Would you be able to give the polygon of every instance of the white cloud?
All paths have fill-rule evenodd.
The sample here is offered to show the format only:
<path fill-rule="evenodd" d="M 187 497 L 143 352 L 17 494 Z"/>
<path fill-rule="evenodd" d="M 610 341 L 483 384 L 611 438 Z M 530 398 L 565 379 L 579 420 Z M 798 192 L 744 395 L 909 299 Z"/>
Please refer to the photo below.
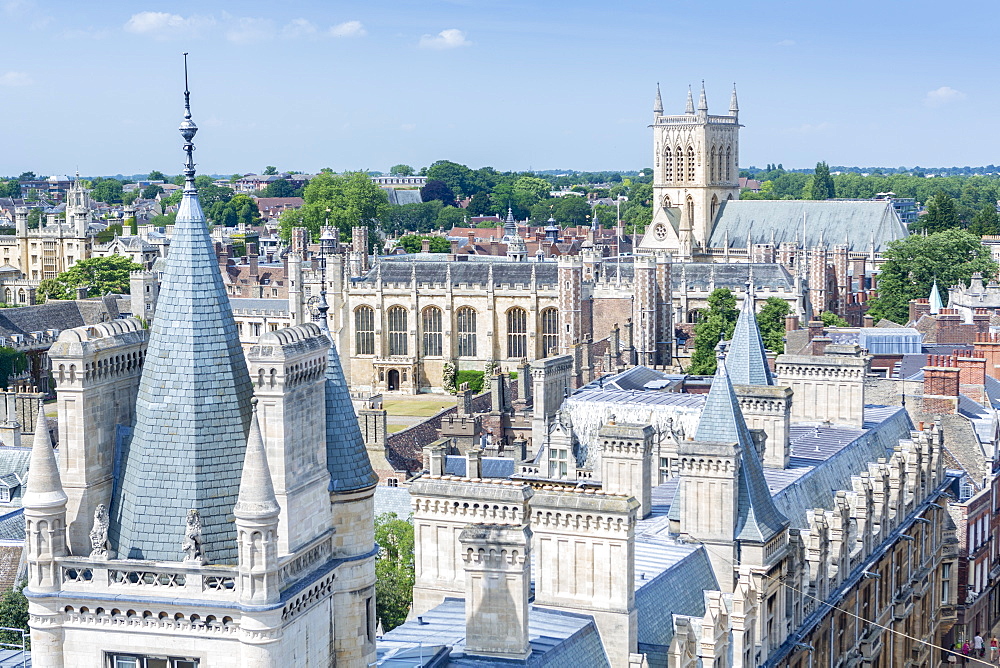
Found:
<path fill-rule="evenodd" d="M 34 83 L 27 73 L 14 71 L 8 71 L 0 75 L 0 86 L 26 86 Z"/>
<path fill-rule="evenodd" d="M 286 38 L 296 39 L 307 38 L 315 36 L 317 32 L 316 26 L 306 19 L 300 18 L 291 21 L 282 28 L 282 36 Z"/>
<path fill-rule="evenodd" d="M 270 20 L 265 19 L 244 17 L 235 19 L 226 31 L 225 36 L 228 41 L 238 44 L 250 44 L 270 40 L 274 35 L 273 25 Z"/>
<path fill-rule="evenodd" d="M 137 34 L 148 34 L 158 39 L 165 39 L 185 33 L 190 34 L 198 32 L 202 28 L 214 24 L 214 20 L 210 17 L 194 16 L 186 18 L 180 15 L 163 12 L 146 11 L 132 15 L 124 26 L 125 31 Z"/>
<path fill-rule="evenodd" d="M 351 20 L 337 25 L 330 28 L 330 34 L 334 37 L 362 37 L 367 35 L 367 31 L 361 22 L 356 20 Z"/>
<path fill-rule="evenodd" d="M 962 92 L 955 89 L 949 86 L 942 86 L 927 93 L 924 99 L 924 104 L 929 107 L 939 107 L 947 104 L 965 99 L 966 95 Z"/>
<path fill-rule="evenodd" d="M 424 35 L 420 38 L 419 47 L 423 48 L 440 50 L 468 46 L 473 43 L 468 41 L 463 31 L 456 29 L 447 29 L 442 31 L 437 36 L 428 35 Z"/>
<path fill-rule="evenodd" d="M 786 47 L 794 46 L 796 44 L 795 40 L 789 39 L 784 39 L 776 43 L 777 46 Z"/>

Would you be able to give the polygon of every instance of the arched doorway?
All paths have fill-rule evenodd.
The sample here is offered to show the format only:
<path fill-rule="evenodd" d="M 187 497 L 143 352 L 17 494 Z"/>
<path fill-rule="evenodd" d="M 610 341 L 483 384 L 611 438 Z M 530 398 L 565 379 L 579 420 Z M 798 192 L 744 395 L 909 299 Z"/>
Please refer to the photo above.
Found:
<path fill-rule="evenodd" d="M 395 391 L 399 389 L 400 384 L 400 380 L 399 371 L 395 369 L 389 369 L 387 376 L 387 391 Z"/>

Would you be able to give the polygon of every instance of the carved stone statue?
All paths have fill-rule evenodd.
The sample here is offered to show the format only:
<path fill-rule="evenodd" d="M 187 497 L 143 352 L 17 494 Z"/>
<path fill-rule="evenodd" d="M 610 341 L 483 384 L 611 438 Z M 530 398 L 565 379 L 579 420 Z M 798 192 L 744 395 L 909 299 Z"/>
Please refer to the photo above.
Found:
<path fill-rule="evenodd" d="M 92 547 L 90 558 L 97 560 L 105 560 L 109 559 L 109 546 L 108 539 L 109 517 L 108 511 L 105 504 L 99 504 L 95 510 L 92 529 L 89 535 Z"/>
<path fill-rule="evenodd" d="M 205 564 L 206 560 L 202 550 L 202 525 L 199 511 L 196 509 L 189 509 L 187 514 L 184 540 L 182 546 L 182 550 L 185 554 L 184 563 L 190 563 Z"/>

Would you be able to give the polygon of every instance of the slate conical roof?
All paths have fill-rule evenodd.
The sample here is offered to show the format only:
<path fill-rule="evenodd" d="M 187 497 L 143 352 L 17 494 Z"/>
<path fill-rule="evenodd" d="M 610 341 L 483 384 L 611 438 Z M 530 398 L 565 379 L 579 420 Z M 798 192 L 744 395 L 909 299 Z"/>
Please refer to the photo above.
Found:
<path fill-rule="evenodd" d="M 43 407 L 39 405 L 33 443 L 30 455 L 25 492 L 21 503 L 25 508 L 42 510 L 64 506 L 67 500 L 61 481 Z"/>
<path fill-rule="evenodd" d="M 326 437 L 327 466 L 331 476 L 330 491 L 336 493 L 352 492 L 377 485 L 378 477 L 372 467 L 351 400 L 350 394 L 337 349 L 329 330 L 327 316 L 328 306 L 323 289 L 319 305 L 321 330 L 331 338 L 325 377 Z M 325 271 L 323 282 L 325 286 Z"/>
<path fill-rule="evenodd" d="M 212 562 L 235 562 L 238 554 L 232 512 L 237 499 L 249 424 L 252 387 L 233 316 L 195 186 L 192 139 L 196 131 L 188 106 L 181 128 L 187 154 L 185 189 L 175 223 L 138 392 L 135 423 L 131 439 L 125 449 L 112 503 L 110 537 L 120 558 L 180 561 L 188 509 L 199 510 L 202 524 L 202 553 Z"/>
<path fill-rule="evenodd" d="M 767 360 L 764 346 L 754 311 L 754 300 L 751 290 L 748 289 L 728 350 L 726 361 L 731 382 L 742 385 L 773 385 L 774 383 Z"/>
<path fill-rule="evenodd" d="M 255 405 L 253 411 L 237 501 L 233 513 L 239 519 L 259 520 L 278 517 L 280 510 L 275 494 Z M 251 401 L 256 403 L 256 398 Z"/>
<path fill-rule="evenodd" d="M 775 506 L 763 474 L 762 465 L 748 429 L 727 371 L 725 360 L 720 360 L 711 388 L 705 403 L 695 436 L 696 441 L 728 443 L 738 443 L 742 453 L 738 479 L 738 508 L 734 539 L 765 543 L 788 525 L 788 521 Z"/>

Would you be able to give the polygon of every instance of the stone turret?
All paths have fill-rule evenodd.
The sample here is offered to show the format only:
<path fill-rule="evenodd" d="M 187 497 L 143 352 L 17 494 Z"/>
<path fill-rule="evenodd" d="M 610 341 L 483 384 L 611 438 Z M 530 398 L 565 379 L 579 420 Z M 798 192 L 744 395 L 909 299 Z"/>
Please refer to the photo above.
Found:
<path fill-rule="evenodd" d="M 644 517 L 651 512 L 651 470 L 653 429 L 652 425 L 618 424 L 612 423 L 601 428 L 598 435 L 601 449 L 601 478 L 604 492 L 615 494 L 620 494 L 634 497 L 639 503 L 639 518 Z"/>
<path fill-rule="evenodd" d="M 233 511 L 236 521 L 239 549 L 238 560 L 239 576 L 238 593 L 241 602 L 245 604 L 264 604 L 276 602 L 279 594 L 278 567 L 278 543 L 277 539 L 279 507 L 272 481 L 260 426 L 255 398 L 250 430 L 237 501 Z"/>
<path fill-rule="evenodd" d="M 43 408 L 40 404 L 30 460 L 26 488 L 22 501 L 26 525 L 26 540 L 27 590 L 32 594 L 53 593 L 60 589 L 62 581 L 58 559 L 67 555 L 66 530 L 66 508 L 67 496 L 63 490 Z M 46 668 L 63 668 L 62 644 L 64 633 L 58 622 L 62 609 L 55 598 L 38 603 L 32 601 L 29 605 L 32 642 L 32 664 Z"/>
<path fill-rule="evenodd" d="M 60 584 L 56 559 L 67 555 L 66 540 L 66 510 L 67 496 L 63 489 L 44 413 L 40 406 L 30 458 L 26 489 L 22 502 L 26 519 L 28 579 L 28 586 L 35 592 L 58 591 Z"/>

